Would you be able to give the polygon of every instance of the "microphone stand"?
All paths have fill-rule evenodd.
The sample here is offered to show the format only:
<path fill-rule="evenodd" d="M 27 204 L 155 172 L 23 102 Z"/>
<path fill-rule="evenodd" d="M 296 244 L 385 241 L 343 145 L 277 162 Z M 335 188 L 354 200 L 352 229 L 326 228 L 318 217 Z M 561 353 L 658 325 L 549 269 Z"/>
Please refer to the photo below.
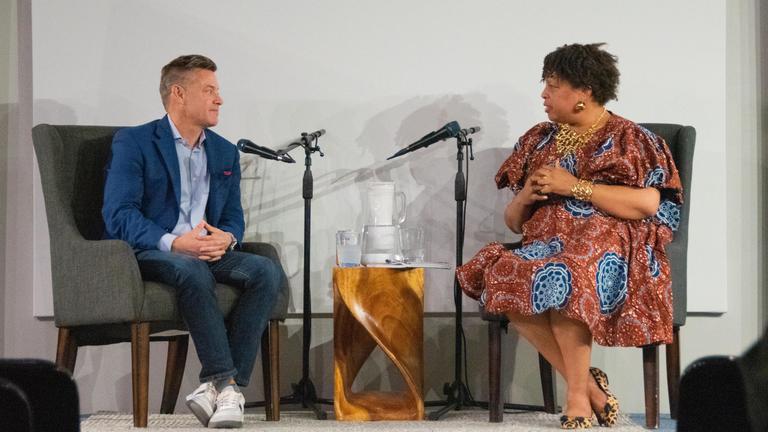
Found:
<path fill-rule="evenodd" d="M 464 345 L 464 335 L 462 321 L 462 292 L 455 274 L 453 288 L 455 311 L 455 366 L 453 383 L 444 383 L 444 393 L 447 397 L 446 401 L 427 402 L 424 406 L 436 406 L 445 405 L 440 409 L 427 415 L 429 420 L 439 420 L 443 415 L 452 410 L 460 410 L 464 407 L 474 407 L 489 408 L 489 402 L 474 400 L 462 376 L 462 359 L 467 354 L 463 352 Z M 463 249 L 465 236 L 466 214 L 466 204 L 468 192 L 467 179 L 463 171 L 462 163 L 465 157 L 465 150 L 469 152 L 467 163 L 467 172 L 469 160 L 474 160 L 472 143 L 472 138 L 468 138 L 466 134 L 460 133 L 457 137 L 457 171 L 454 183 L 454 192 L 456 204 L 456 268 L 463 264 Z M 521 404 L 503 403 L 503 409 L 537 410 L 541 407 Z"/>
<path fill-rule="evenodd" d="M 310 279 L 311 201 L 313 197 L 313 177 L 311 169 L 312 162 L 311 154 L 319 151 L 320 157 L 324 156 L 317 143 L 318 137 L 312 140 L 303 141 L 300 145 L 305 151 L 305 169 L 302 184 L 302 197 L 304 201 L 304 230 L 303 281 L 303 301 L 302 324 L 303 335 L 302 356 L 302 378 L 298 383 L 292 384 L 293 394 L 289 396 L 281 398 L 281 403 L 292 404 L 300 404 L 305 408 L 311 408 L 318 420 L 327 420 L 327 414 L 319 408 L 318 403 L 333 405 L 333 400 L 318 398 L 314 385 L 309 375 L 309 354 L 311 339 L 311 321 L 312 317 Z"/>
<path fill-rule="evenodd" d="M 311 203 L 313 196 L 313 176 L 311 170 L 311 154 L 318 151 L 322 158 L 324 154 L 317 143 L 319 137 L 306 138 L 308 134 L 302 133 L 303 139 L 293 143 L 284 149 L 277 151 L 277 155 L 291 160 L 287 152 L 299 146 L 305 149 L 305 169 L 302 184 L 302 197 L 304 201 L 304 213 L 303 300 L 302 325 L 303 334 L 302 355 L 302 377 L 299 382 L 291 385 L 293 392 L 290 396 L 280 397 L 280 404 L 298 404 L 313 410 L 318 420 L 327 420 L 327 414 L 319 408 L 317 404 L 333 404 L 333 400 L 318 398 L 314 385 L 309 375 L 309 353 L 311 341 L 311 321 L 312 317 L 310 279 L 310 265 Z M 245 404 L 245 408 L 264 406 L 266 402 L 254 402 Z M 280 389 L 273 389 L 274 392 Z"/>
<path fill-rule="evenodd" d="M 447 412 L 453 410 L 459 410 L 463 407 L 482 405 L 473 400 L 467 386 L 463 381 L 462 374 L 462 359 L 463 355 L 462 340 L 464 336 L 462 322 L 462 293 L 455 273 L 453 290 L 455 310 L 455 323 L 454 382 L 444 384 L 444 393 L 447 397 L 447 401 L 430 402 L 425 405 L 432 406 L 446 404 L 443 408 L 428 415 L 428 420 L 438 420 Z M 454 182 L 454 193 L 456 204 L 456 268 L 463 264 L 463 250 L 465 234 L 467 190 L 467 181 L 462 165 L 467 149 L 469 153 L 469 160 L 474 160 L 472 149 L 472 138 L 468 138 L 465 134 L 461 133 L 457 136 L 457 170 Z"/>

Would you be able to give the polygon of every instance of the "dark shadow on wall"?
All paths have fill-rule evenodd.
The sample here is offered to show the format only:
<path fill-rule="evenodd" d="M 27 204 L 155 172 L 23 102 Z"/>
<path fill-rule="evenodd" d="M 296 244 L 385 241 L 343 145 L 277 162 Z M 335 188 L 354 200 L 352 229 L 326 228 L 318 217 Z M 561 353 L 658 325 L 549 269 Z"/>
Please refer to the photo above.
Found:
<path fill-rule="evenodd" d="M 455 263 L 456 210 L 454 185 L 457 169 L 457 144 L 455 139 L 449 139 L 386 162 L 395 151 L 405 147 L 427 133 L 455 120 L 463 127 L 480 126 L 484 129 L 474 136 L 474 160 L 469 161 L 469 171 L 465 250 L 464 260 L 486 243 L 504 237 L 503 222 L 500 218 L 506 198 L 497 192 L 492 179 L 499 165 L 509 151 L 502 147 L 511 147 L 509 126 L 504 109 L 488 100 L 485 94 L 474 93 L 465 95 L 449 95 L 437 97 L 417 97 L 381 113 L 368 121 L 356 143 L 374 155 L 377 163 L 348 173 L 342 179 L 353 177 L 358 186 L 361 201 L 365 202 L 365 183 L 371 180 L 395 181 L 399 188 L 406 191 L 408 205 L 405 226 L 422 226 L 426 232 L 426 260 Z M 435 299 L 451 297 L 453 271 L 428 271 L 425 275 L 425 304 L 430 311 Z M 377 142 L 383 130 L 396 126 L 393 148 L 391 141 Z M 356 223 L 360 227 L 366 224 L 362 213 Z"/>
<path fill-rule="evenodd" d="M 481 126 L 484 130 L 475 135 L 475 160 L 470 163 L 466 253 L 472 254 L 487 242 L 504 238 L 507 234 L 501 216 L 504 205 L 509 198 L 506 194 L 497 192 L 492 177 L 509 152 L 517 135 L 510 137 L 510 127 L 506 111 L 480 92 L 463 95 L 424 96 L 411 98 L 369 115 L 359 135 L 347 146 L 333 148 L 336 153 L 325 159 L 313 155 L 313 165 L 326 166 L 341 157 L 351 160 L 364 160 L 360 167 L 314 171 L 314 189 L 313 206 L 327 204 L 329 195 L 356 194 L 360 203 L 365 203 L 366 183 L 372 180 L 397 182 L 399 188 L 407 193 L 407 225 L 416 224 L 427 227 L 428 248 L 427 259 L 454 262 L 455 222 L 455 205 L 453 183 L 456 171 L 456 142 L 450 139 L 390 161 L 385 159 L 430 131 L 438 129 L 449 121 L 456 120 L 464 127 Z M 258 190 L 245 198 L 246 226 L 258 228 L 259 221 L 276 219 L 282 215 L 299 213 L 304 204 L 301 195 L 301 154 L 297 152 L 297 166 L 282 168 L 295 170 L 296 181 L 281 183 L 278 193 L 265 196 Z M 302 244 L 282 245 L 289 258 L 284 263 L 291 270 L 291 283 L 295 290 L 300 287 Z M 336 113 L 327 122 L 342 124 L 345 118 L 371 111 L 372 103 L 348 107 Z M 426 286 L 452 287 L 452 271 L 433 271 L 428 273 Z M 261 171 L 270 161 L 246 160 L 247 181 L 264 176 Z M 313 236 L 327 234 L 329 223 L 313 215 Z M 366 222 L 365 210 L 354 216 L 354 228 L 361 229 Z M 318 286 L 324 274 L 319 273 L 311 279 L 312 286 Z M 325 304 L 330 304 L 330 289 L 312 295 L 326 295 Z M 324 264 L 326 269 L 333 266 L 332 252 Z M 427 288 L 428 295 L 444 296 Z"/>

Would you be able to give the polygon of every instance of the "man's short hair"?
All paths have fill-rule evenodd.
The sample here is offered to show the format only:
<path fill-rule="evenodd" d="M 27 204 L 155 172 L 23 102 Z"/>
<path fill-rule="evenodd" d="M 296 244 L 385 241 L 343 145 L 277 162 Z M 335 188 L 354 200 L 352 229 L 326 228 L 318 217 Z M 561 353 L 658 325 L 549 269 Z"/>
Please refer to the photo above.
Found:
<path fill-rule="evenodd" d="M 176 58 L 163 67 L 161 71 L 161 76 L 159 90 L 163 104 L 166 108 L 172 85 L 181 85 L 185 84 L 189 72 L 195 69 L 203 69 L 215 72 L 217 68 L 216 64 L 210 59 L 202 55 L 194 54 L 180 56 Z"/>

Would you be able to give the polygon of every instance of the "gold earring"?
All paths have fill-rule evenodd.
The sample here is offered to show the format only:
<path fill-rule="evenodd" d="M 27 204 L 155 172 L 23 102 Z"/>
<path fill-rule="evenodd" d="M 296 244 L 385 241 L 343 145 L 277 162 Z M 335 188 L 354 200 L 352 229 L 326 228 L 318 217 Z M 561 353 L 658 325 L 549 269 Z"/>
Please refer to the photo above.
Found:
<path fill-rule="evenodd" d="M 583 101 L 579 101 L 575 106 L 575 110 L 578 112 L 582 111 L 584 110 L 586 106 L 584 102 Z"/>

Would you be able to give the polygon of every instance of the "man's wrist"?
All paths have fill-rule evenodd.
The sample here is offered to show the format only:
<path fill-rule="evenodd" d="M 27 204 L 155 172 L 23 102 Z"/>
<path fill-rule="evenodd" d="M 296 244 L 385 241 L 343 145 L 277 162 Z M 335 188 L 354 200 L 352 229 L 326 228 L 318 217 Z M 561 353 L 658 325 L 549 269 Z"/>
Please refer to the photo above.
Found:
<path fill-rule="evenodd" d="M 231 233 L 227 232 L 231 239 L 231 243 L 229 245 L 227 249 L 230 250 L 234 250 L 238 243 L 237 238 Z"/>
<path fill-rule="evenodd" d="M 158 242 L 157 247 L 160 251 L 169 252 L 173 252 L 173 245 L 174 241 L 179 237 L 173 234 L 165 233 Z"/>

